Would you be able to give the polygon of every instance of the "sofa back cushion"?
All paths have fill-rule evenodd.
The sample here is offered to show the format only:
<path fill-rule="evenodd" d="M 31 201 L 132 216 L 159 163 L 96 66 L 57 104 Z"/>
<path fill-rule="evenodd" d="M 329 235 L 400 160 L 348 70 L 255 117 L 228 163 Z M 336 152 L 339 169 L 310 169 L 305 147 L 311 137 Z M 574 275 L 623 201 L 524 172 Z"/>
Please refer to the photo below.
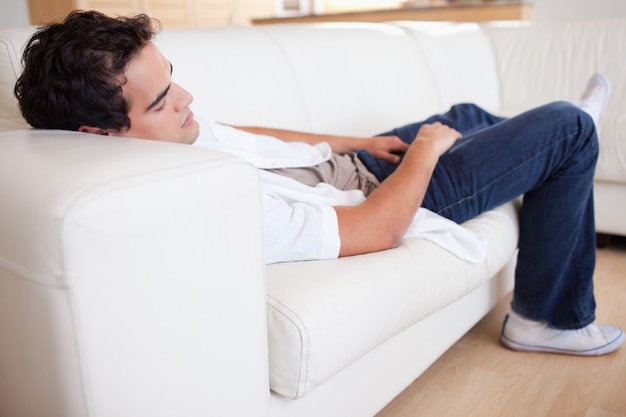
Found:
<path fill-rule="evenodd" d="M 605 73 L 612 83 L 612 95 L 600 128 L 600 153 L 595 176 L 596 181 L 622 183 L 626 181 L 626 110 L 626 78 L 624 74 L 623 53 L 626 49 L 626 19 L 607 19 L 585 21 L 544 23 L 518 28 L 491 26 L 485 27 L 485 33 L 490 39 L 498 64 L 499 77 L 502 88 L 503 113 L 512 115 L 547 102 L 557 100 L 578 101 L 587 81 L 592 74 L 599 72 Z"/>
<path fill-rule="evenodd" d="M 22 117 L 18 109 L 17 101 L 13 94 L 14 85 L 21 71 L 21 54 L 23 46 L 31 34 L 36 29 L 33 27 L 21 27 L 19 28 L 9 28 L 0 30 L 0 131 L 23 128 L 28 126 Z"/>
<path fill-rule="evenodd" d="M 434 24 L 403 22 L 395 24 L 337 23 L 314 25 L 286 25 L 200 29 L 165 29 L 157 36 L 156 43 L 174 66 L 174 80 L 193 94 L 197 103 L 215 119 L 225 123 L 263 125 L 327 133 L 372 135 L 446 109 L 452 104 L 465 101 L 475 102 L 492 111 L 498 111 L 500 95 L 491 46 L 478 25 Z M 13 93 L 14 84 L 21 71 L 21 55 L 24 44 L 36 27 L 26 27 L 0 29 L 0 131 L 28 127 L 18 110 Z"/>
<path fill-rule="evenodd" d="M 329 23 L 314 25 L 286 25 L 198 30 L 190 37 L 188 30 L 164 30 L 158 37 L 157 43 L 174 67 L 174 79 L 195 96 L 197 102 L 216 120 L 227 123 L 245 125 L 263 125 L 324 133 L 373 135 L 447 109 L 450 105 L 462 101 L 472 101 L 494 111 L 499 109 L 499 86 L 490 43 L 477 25 L 445 25 L 342 23 Z"/>

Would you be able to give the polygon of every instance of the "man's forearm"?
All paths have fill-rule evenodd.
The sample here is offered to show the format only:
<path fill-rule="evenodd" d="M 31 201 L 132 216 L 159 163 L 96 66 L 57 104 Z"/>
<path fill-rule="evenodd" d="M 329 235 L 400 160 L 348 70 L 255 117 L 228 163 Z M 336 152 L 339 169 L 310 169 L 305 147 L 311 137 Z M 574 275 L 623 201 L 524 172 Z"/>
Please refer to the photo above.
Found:
<path fill-rule="evenodd" d="M 392 175 L 388 178 L 369 196 L 365 202 L 357 206 L 344 206 L 334 207 L 337 214 L 341 243 L 340 256 L 346 256 L 383 250 L 396 247 L 399 241 L 406 232 L 422 202 L 431 177 L 439 156 L 428 143 L 416 143 L 406 155 L 403 161 Z"/>
<path fill-rule="evenodd" d="M 362 145 L 363 138 L 334 135 L 316 134 L 304 132 L 262 127 L 238 127 L 236 128 L 252 133 L 262 135 L 271 136 L 286 142 L 301 142 L 313 145 L 323 142 L 328 143 L 333 151 L 337 153 L 343 153 L 360 149 Z"/>
<path fill-rule="evenodd" d="M 368 138 L 364 138 L 348 136 L 317 134 L 279 129 L 257 127 L 239 127 L 237 128 L 254 134 L 270 136 L 286 142 L 301 142 L 313 145 L 324 142 L 329 144 L 333 152 L 338 153 L 344 153 L 364 149 L 371 153 L 375 158 L 386 161 L 393 164 L 399 163 L 401 159 L 400 155 L 408 149 L 409 145 L 405 143 L 396 136 L 379 136 Z"/>

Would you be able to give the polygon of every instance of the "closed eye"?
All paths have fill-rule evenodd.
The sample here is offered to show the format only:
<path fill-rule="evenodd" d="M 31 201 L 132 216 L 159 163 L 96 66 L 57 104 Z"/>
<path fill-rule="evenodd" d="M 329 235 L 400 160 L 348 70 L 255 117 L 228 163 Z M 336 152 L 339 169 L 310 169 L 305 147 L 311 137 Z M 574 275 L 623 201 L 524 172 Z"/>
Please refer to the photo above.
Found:
<path fill-rule="evenodd" d="M 150 105 L 146 108 L 145 112 L 147 112 L 154 108 L 160 103 L 165 100 L 165 98 L 169 91 L 171 86 L 171 84 L 164 89 Z M 163 104 L 162 108 L 165 105 Z"/>
<path fill-rule="evenodd" d="M 171 83 L 159 94 L 157 96 L 155 100 L 146 108 L 145 112 L 147 112 L 156 107 L 159 103 L 163 101 L 163 104 L 158 108 L 155 110 L 159 111 L 163 110 L 166 104 L 165 99 L 171 87 Z M 173 67 L 171 63 L 170 64 L 170 76 L 172 75 L 173 71 Z"/>
<path fill-rule="evenodd" d="M 164 110 L 165 107 L 167 103 L 167 101 L 166 99 L 163 100 L 163 104 L 154 110 L 158 112 Z"/>

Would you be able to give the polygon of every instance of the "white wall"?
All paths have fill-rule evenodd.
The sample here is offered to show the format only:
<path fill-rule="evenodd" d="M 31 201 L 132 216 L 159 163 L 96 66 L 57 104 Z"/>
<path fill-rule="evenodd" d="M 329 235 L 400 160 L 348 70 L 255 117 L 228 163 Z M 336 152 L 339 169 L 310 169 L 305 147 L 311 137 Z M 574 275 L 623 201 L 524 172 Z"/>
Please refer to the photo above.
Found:
<path fill-rule="evenodd" d="M 626 0 L 529 0 L 533 7 L 533 21 L 539 21 L 579 20 L 593 18 L 626 17 Z"/>
<path fill-rule="evenodd" d="M 27 25 L 30 21 L 28 9 L 28 4 L 27 0 L 1 0 L 0 7 L 0 26 L 14 26 Z"/>

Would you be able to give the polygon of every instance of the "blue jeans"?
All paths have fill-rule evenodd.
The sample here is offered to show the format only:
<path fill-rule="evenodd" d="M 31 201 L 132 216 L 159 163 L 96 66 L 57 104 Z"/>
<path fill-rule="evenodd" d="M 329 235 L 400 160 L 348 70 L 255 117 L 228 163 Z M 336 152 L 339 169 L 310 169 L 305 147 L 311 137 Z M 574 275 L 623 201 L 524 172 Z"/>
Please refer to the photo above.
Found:
<path fill-rule="evenodd" d="M 592 278 L 595 266 L 595 235 L 593 193 L 593 179 L 598 153 L 598 143 L 594 123 L 588 115 L 571 104 L 556 102 L 532 110 L 510 119 L 496 117 L 471 104 L 455 105 L 445 114 L 434 116 L 422 122 L 398 128 L 384 134 L 398 136 L 407 143 L 412 142 L 422 124 L 439 121 L 460 131 L 464 136 L 440 159 L 434 172 L 422 205 L 432 211 L 460 223 L 523 195 L 523 205 L 521 209 L 519 251 L 512 305 L 513 310 L 529 319 L 546 322 L 551 327 L 563 329 L 581 328 L 595 321 L 595 303 Z M 359 151 L 359 157 L 381 181 L 393 172 L 396 166 L 375 159 L 365 151 Z"/>

